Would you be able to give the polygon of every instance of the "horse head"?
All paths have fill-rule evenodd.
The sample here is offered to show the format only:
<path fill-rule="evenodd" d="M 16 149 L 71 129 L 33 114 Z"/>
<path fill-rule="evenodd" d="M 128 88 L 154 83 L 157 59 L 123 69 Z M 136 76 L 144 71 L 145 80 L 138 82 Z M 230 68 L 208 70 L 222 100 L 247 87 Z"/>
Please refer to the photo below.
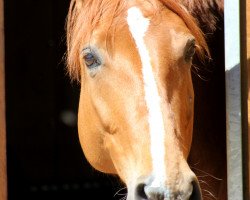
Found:
<path fill-rule="evenodd" d="M 195 53 L 201 56 L 208 52 L 207 46 L 202 33 L 196 24 L 195 20 L 178 4 L 171 0 L 136 0 L 132 1 L 122 0 L 72 0 L 68 20 L 68 66 L 70 75 L 80 81 L 81 88 L 78 117 L 78 126 L 80 142 L 86 158 L 93 167 L 102 172 L 116 174 L 124 181 L 128 189 L 127 199 L 131 200 L 148 199 L 153 200 L 174 199 L 202 199 L 197 178 L 188 165 L 187 160 L 192 141 L 194 97 L 191 74 L 192 59 Z"/>

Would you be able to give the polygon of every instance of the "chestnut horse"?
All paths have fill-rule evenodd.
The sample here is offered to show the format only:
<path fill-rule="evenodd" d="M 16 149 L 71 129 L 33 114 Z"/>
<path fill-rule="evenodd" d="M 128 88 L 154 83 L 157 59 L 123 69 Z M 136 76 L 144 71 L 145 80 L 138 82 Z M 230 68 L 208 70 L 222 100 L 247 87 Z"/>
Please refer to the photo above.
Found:
<path fill-rule="evenodd" d="M 191 68 L 194 54 L 203 59 L 210 56 L 209 50 L 203 34 L 196 21 L 191 14 L 195 14 L 190 10 L 195 6 L 186 1 L 181 4 L 173 0 L 72 0 L 69 12 L 67 30 L 68 54 L 67 54 L 69 74 L 80 82 L 81 88 L 78 117 L 79 138 L 85 155 L 90 164 L 96 169 L 106 173 L 117 174 L 126 185 L 128 191 L 127 200 L 167 200 L 210 199 L 214 197 L 202 195 L 199 182 L 187 161 L 190 152 L 193 132 L 194 106 L 194 92 L 192 83 Z M 215 22 L 210 20 L 212 29 Z M 208 192 L 204 185 L 203 190 Z"/>

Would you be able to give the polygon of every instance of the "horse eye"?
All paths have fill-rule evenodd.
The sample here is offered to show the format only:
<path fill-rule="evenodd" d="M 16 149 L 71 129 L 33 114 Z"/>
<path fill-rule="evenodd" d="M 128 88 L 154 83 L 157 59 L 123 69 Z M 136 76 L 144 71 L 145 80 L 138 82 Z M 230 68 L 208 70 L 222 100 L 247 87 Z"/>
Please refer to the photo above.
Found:
<path fill-rule="evenodd" d="M 92 53 L 88 53 L 88 54 L 84 56 L 85 64 L 88 66 L 86 67 L 91 67 L 96 61 L 96 60 L 93 54 Z"/>
<path fill-rule="evenodd" d="M 97 67 L 101 64 L 98 58 L 95 54 L 96 53 L 92 52 L 89 48 L 87 48 L 83 50 L 84 55 L 83 58 L 86 65 L 89 69 L 92 69 Z"/>
<path fill-rule="evenodd" d="M 186 44 L 185 51 L 184 50 L 185 56 L 185 61 L 188 62 L 192 59 L 195 53 L 196 47 L 195 39 L 189 39 Z"/>

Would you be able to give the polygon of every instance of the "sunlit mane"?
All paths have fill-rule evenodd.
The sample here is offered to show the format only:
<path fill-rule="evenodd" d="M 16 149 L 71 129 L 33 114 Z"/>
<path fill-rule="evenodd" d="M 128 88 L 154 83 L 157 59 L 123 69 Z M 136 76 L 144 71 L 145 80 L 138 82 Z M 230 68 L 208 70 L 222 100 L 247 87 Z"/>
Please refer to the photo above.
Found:
<path fill-rule="evenodd" d="M 108 30 L 112 32 L 112 28 L 115 27 L 117 20 L 124 17 L 125 10 L 129 7 L 127 0 L 72 0 L 70 6 L 67 22 L 67 58 L 68 70 L 69 74 L 73 79 L 80 80 L 80 53 L 83 45 L 89 41 L 92 33 L 96 26 L 101 22 L 107 24 Z M 172 0 L 159 0 L 161 2 L 169 9 L 181 17 L 189 29 L 196 39 L 197 45 L 197 53 L 199 57 L 203 58 L 205 54 L 209 55 L 209 51 L 203 34 L 193 17 L 179 5 L 179 4 Z M 146 0 L 151 3 L 157 1 L 157 0 Z M 108 32 L 107 35 L 108 38 Z"/>

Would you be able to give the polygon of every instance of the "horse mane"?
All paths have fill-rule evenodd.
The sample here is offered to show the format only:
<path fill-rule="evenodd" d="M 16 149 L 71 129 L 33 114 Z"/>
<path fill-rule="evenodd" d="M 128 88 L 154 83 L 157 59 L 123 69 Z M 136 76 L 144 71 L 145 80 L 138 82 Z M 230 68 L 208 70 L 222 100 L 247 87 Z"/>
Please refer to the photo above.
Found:
<path fill-rule="evenodd" d="M 105 22 L 109 23 L 110 27 L 111 27 L 113 19 L 122 11 L 119 10 L 125 6 L 121 4 L 125 4 L 126 0 L 71 0 L 66 26 L 67 30 L 67 59 L 68 73 L 73 79 L 80 80 L 80 54 L 81 54 L 80 50 L 82 47 L 84 41 L 90 41 L 91 35 L 95 28 L 101 20 L 101 19 L 105 19 Z"/>
<path fill-rule="evenodd" d="M 113 23 L 118 16 L 124 13 L 128 5 L 127 0 L 71 0 L 67 21 L 67 64 L 68 72 L 71 78 L 79 81 L 81 77 L 80 76 L 80 63 L 81 49 L 84 42 L 89 40 L 93 31 L 100 21 L 103 21 L 108 24 L 109 30 L 111 30 L 118 23 Z M 206 55 L 210 56 L 209 50 L 203 33 L 198 26 L 197 22 L 192 15 L 187 12 L 181 5 L 173 0 L 158 0 L 165 6 L 172 11 L 178 15 L 184 22 L 196 39 L 197 45 L 197 54 L 202 60 Z M 150 2 L 153 0 L 146 0 Z"/>
<path fill-rule="evenodd" d="M 199 25 L 204 31 L 213 33 L 216 29 L 216 25 L 218 20 L 217 16 L 222 16 L 224 11 L 224 0 L 179 0 L 179 3 L 183 5 L 190 13 L 191 15 L 199 21 Z"/>

